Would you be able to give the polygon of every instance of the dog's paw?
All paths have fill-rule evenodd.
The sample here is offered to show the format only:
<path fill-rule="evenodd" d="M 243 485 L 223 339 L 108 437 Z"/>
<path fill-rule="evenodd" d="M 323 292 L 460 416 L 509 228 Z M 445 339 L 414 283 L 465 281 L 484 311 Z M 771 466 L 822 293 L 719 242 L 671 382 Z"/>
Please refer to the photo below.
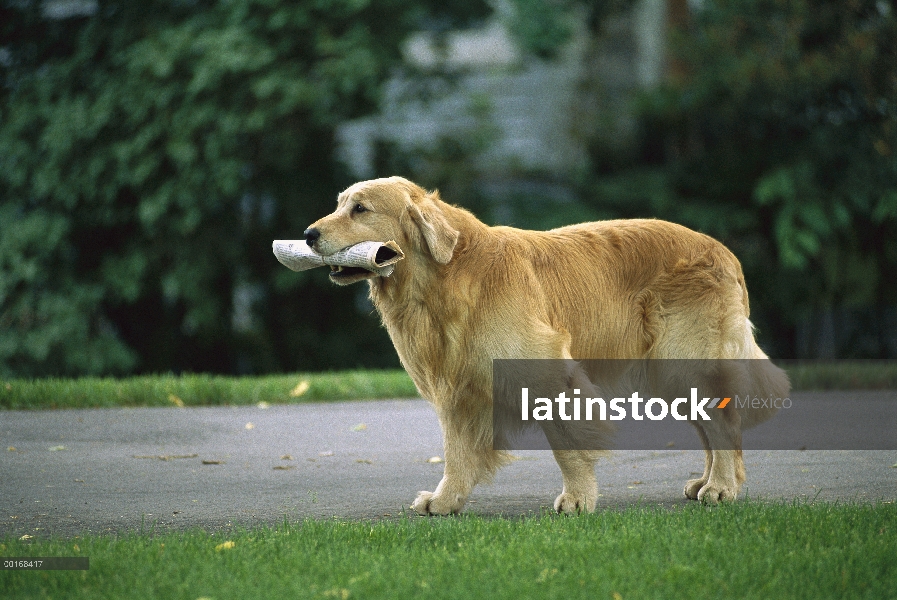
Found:
<path fill-rule="evenodd" d="M 433 492 L 425 491 L 421 491 L 410 507 L 419 514 L 424 516 L 458 514 L 463 507 L 463 500 L 456 498 L 454 502 L 442 495 L 435 496 Z"/>
<path fill-rule="evenodd" d="M 707 484 L 707 480 L 702 478 L 687 480 L 684 490 L 684 495 L 689 499 L 694 500 L 698 500 L 700 490 Z"/>
<path fill-rule="evenodd" d="M 697 499 L 703 503 L 708 504 L 717 504 L 721 502 L 730 502 L 736 500 L 738 491 L 734 486 L 720 485 L 709 483 L 701 488 L 697 495 Z"/>
<path fill-rule="evenodd" d="M 565 491 L 557 497 L 554 503 L 554 508 L 556 512 L 569 515 L 582 513 L 584 512 L 588 513 L 593 511 L 595 507 L 597 498 L 597 494 L 578 494 Z"/>

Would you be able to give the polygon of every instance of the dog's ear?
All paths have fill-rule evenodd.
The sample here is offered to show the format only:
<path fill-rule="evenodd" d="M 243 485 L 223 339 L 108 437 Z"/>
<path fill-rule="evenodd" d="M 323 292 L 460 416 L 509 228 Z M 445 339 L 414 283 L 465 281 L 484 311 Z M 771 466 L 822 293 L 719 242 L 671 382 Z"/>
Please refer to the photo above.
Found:
<path fill-rule="evenodd" d="M 425 196 L 418 204 L 410 200 L 408 210 L 411 218 L 420 231 L 433 258 L 440 264 L 447 264 L 451 259 L 460 233 L 452 227 L 445 218 L 438 206 L 429 196 Z"/>

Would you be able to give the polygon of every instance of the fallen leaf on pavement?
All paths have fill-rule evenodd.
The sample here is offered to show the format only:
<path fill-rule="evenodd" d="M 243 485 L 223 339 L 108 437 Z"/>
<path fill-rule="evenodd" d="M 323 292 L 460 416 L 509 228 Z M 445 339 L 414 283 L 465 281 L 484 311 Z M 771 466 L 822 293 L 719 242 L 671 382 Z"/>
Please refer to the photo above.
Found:
<path fill-rule="evenodd" d="M 196 458 L 199 454 L 189 454 L 187 455 L 133 455 L 133 458 L 142 459 L 156 459 L 160 460 L 167 461 L 175 459 L 183 459 Z"/>

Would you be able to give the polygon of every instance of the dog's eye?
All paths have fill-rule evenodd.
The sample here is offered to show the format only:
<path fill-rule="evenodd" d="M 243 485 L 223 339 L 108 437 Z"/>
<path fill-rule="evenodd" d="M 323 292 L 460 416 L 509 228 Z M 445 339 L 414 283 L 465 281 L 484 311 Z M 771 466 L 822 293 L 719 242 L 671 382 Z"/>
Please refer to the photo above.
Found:
<path fill-rule="evenodd" d="M 356 204 L 353 208 L 352 212 L 356 214 L 362 213 L 367 211 L 367 208 L 360 204 Z"/>

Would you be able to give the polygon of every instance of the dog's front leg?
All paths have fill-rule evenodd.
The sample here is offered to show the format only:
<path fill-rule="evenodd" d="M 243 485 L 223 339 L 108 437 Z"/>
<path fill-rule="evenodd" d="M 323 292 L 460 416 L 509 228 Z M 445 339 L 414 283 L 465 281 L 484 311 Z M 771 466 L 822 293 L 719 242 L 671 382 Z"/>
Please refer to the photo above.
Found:
<path fill-rule="evenodd" d="M 459 513 L 462 509 L 475 484 L 475 480 L 471 476 L 471 457 L 462 457 L 451 454 L 446 449 L 446 458 L 444 475 L 434 492 L 420 491 L 410 507 L 421 515 L 446 515 Z"/>
<path fill-rule="evenodd" d="M 434 492 L 421 491 L 411 505 L 412 509 L 422 515 L 440 515 L 457 514 L 462 510 L 470 493 L 476 484 L 482 481 L 491 479 L 497 469 L 509 459 L 506 453 L 491 449 L 491 411 L 486 415 L 473 415 L 463 421 L 449 411 L 445 411 L 440 416 L 444 437 L 445 464 L 444 475 Z"/>
<path fill-rule="evenodd" d="M 563 478 L 563 491 L 555 500 L 554 507 L 557 512 L 565 514 L 573 514 L 594 511 L 597 499 L 597 481 L 594 467 L 597 453 L 592 451 L 574 450 L 555 450 L 554 455 L 556 460 L 561 469 Z"/>

